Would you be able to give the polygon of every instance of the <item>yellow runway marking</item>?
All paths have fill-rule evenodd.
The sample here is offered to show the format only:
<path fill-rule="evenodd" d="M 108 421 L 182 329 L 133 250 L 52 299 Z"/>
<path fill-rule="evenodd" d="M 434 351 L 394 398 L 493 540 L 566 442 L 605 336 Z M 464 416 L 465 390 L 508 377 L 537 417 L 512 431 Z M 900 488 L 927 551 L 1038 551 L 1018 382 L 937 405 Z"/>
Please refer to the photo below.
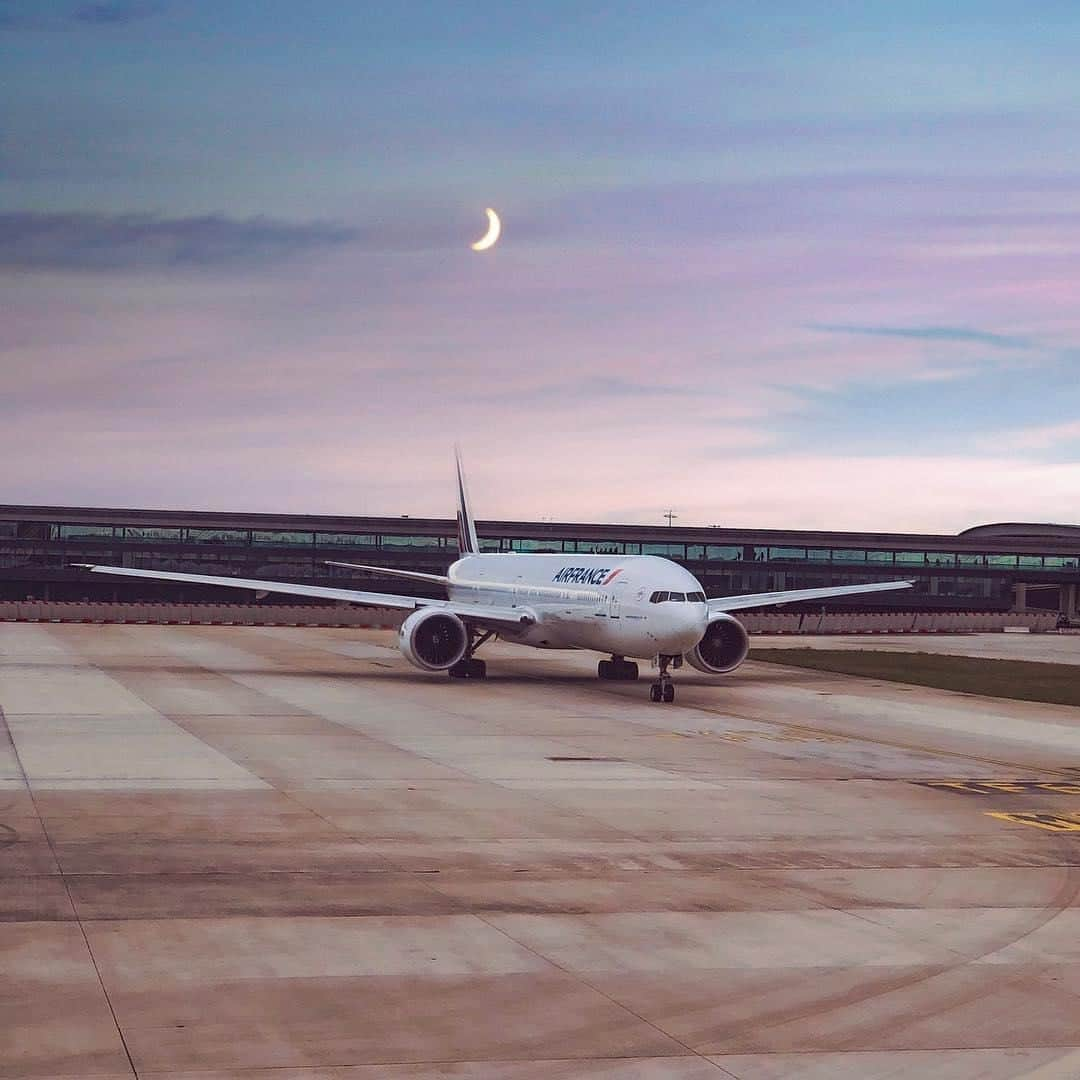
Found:
<path fill-rule="evenodd" d="M 1053 814 L 1034 812 L 1020 812 L 986 811 L 987 816 L 1014 823 L 1029 825 L 1051 832 L 1080 832 L 1080 812 L 1065 814 Z"/>
<path fill-rule="evenodd" d="M 939 790 L 958 791 L 966 794 L 993 795 L 1004 793 L 1011 794 L 1047 794 L 1080 795 L 1080 784 L 1072 781 L 1003 780 L 937 780 L 915 781 L 921 786 Z"/>

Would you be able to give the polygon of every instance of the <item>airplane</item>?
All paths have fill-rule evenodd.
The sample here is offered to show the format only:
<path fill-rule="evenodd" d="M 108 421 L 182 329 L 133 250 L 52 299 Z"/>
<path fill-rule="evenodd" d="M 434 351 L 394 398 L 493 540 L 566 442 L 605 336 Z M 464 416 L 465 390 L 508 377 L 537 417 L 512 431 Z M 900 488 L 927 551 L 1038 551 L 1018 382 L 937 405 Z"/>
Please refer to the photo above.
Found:
<path fill-rule="evenodd" d="M 474 653 L 496 635 L 502 641 L 543 649 L 583 649 L 610 655 L 597 663 L 600 680 L 636 680 L 640 674 L 635 660 L 651 660 L 658 672 L 650 688 L 650 701 L 672 703 L 676 695 L 671 673 L 685 662 L 710 676 L 731 673 L 748 657 L 749 634 L 731 612 L 780 604 L 910 588 L 915 582 L 907 580 L 707 598 L 701 584 L 686 568 L 666 558 L 649 555 L 482 553 L 469 501 L 460 454 L 456 454 L 458 558 L 444 575 L 326 560 L 326 564 L 444 588 L 446 600 L 313 585 L 77 563 L 92 573 L 254 590 L 260 596 L 273 592 L 408 611 L 398 633 L 399 648 L 407 660 L 425 672 L 446 671 L 451 678 L 485 679 L 487 666 Z"/>

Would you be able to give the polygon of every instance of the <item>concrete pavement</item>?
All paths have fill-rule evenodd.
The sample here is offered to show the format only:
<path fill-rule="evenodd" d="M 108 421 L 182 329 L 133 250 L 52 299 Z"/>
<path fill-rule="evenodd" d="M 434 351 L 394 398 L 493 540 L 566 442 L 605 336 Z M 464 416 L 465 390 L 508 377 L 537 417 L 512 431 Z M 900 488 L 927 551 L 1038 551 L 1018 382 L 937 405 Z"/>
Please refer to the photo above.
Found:
<path fill-rule="evenodd" d="M 162 627 L 4 624 L 0 638 L 0 1077 L 164 1077 L 206 1080 L 661 1078 L 1080 1077 L 1080 710 L 993 700 L 752 663 L 719 681 L 680 671 L 675 706 L 651 705 L 645 684 L 598 683 L 592 657 L 490 648 L 487 682 L 456 682 L 410 669 L 385 634 L 350 629 Z"/>

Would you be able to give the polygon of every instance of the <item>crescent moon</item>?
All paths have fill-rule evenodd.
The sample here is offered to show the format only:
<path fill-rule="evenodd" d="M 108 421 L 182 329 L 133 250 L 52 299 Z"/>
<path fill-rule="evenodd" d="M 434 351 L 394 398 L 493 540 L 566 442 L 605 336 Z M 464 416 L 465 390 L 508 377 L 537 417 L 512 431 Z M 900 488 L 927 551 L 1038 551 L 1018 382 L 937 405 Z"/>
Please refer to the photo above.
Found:
<path fill-rule="evenodd" d="M 494 209 L 487 208 L 486 212 L 488 219 L 488 229 L 483 237 L 471 245 L 473 251 L 484 251 L 490 249 L 498 240 L 501 233 L 501 222 Z"/>

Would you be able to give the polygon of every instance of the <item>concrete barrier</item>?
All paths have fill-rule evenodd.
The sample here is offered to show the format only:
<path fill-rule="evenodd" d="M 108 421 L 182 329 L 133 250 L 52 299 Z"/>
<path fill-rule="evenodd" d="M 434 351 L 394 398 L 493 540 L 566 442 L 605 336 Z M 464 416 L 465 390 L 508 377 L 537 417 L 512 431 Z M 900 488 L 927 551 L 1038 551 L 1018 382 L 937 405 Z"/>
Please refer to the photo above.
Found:
<path fill-rule="evenodd" d="M 926 612 L 864 613 L 808 613 L 793 615 L 749 612 L 734 614 L 751 634 L 781 634 L 785 633 L 866 635 L 873 634 L 985 633 L 1004 632 L 1006 627 L 1021 627 L 1032 633 L 1055 632 L 1057 616 L 1054 612 L 994 613 L 975 613 L 942 611 Z"/>
<path fill-rule="evenodd" d="M 398 629 L 405 613 L 390 609 L 335 605 L 260 605 L 139 603 L 127 604 L 45 601 L 0 601 L 0 621 L 154 625 L 227 625 L 351 627 L 385 629 Z"/>

